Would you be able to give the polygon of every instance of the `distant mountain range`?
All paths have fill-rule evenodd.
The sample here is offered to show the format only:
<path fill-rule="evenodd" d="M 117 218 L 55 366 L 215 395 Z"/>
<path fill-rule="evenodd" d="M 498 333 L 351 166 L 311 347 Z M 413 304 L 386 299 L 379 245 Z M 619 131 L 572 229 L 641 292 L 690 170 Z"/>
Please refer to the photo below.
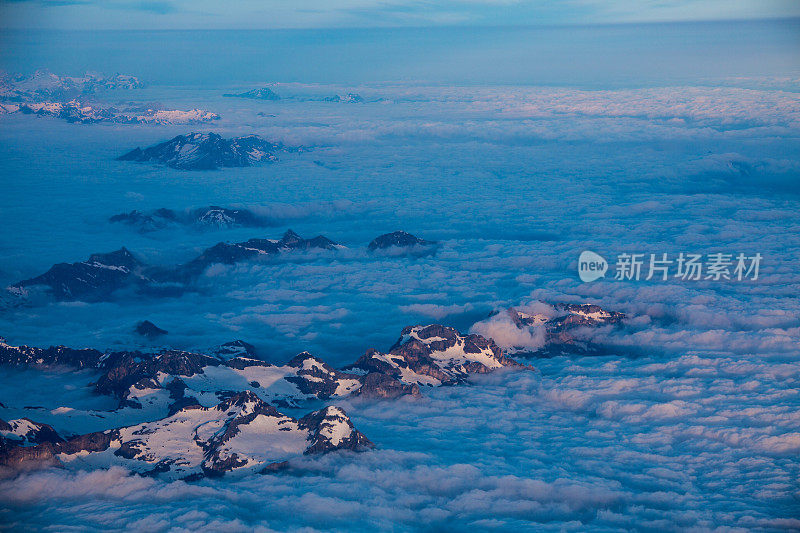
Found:
<path fill-rule="evenodd" d="M 223 94 L 224 97 L 240 98 L 261 100 L 274 101 L 280 100 L 282 98 L 268 87 L 254 89 L 242 93 L 230 94 L 232 93 Z"/>
<path fill-rule="evenodd" d="M 185 111 L 176 110 L 142 109 L 136 106 L 119 109 L 114 107 L 98 107 L 73 100 L 68 102 L 53 102 L 49 101 L 22 103 L 0 103 L 0 113 L 12 114 L 16 113 L 59 118 L 71 123 L 79 123 L 86 124 L 91 123 L 108 122 L 120 124 L 159 124 L 163 125 L 176 124 L 201 124 L 217 120 L 221 117 L 214 113 L 198 109 L 193 109 Z"/>
<path fill-rule="evenodd" d="M 273 225 L 273 221 L 267 217 L 261 216 L 248 209 L 228 208 L 217 206 L 209 206 L 192 210 L 188 212 L 180 212 L 165 208 L 161 208 L 146 213 L 136 210 L 126 213 L 115 214 L 109 218 L 110 222 L 128 225 L 143 233 L 162 229 L 174 224 L 206 228 L 261 227 Z"/>
<path fill-rule="evenodd" d="M 319 250 L 332 252 L 345 246 L 321 235 L 308 240 L 289 229 L 280 239 L 255 238 L 236 243 L 220 242 L 203 251 L 200 255 L 186 263 L 172 267 L 154 267 L 142 262 L 124 247 L 113 252 L 93 254 L 87 260 L 73 263 L 58 263 L 41 275 L 12 284 L 5 289 L 14 297 L 27 298 L 36 294 L 44 294 L 63 301 L 101 301 L 111 299 L 115 292 L 123 289 L 152 294 L 178 294 L 212 264 L 231 264 L 273 257 L 289 252 Z M 378 249 L 415 250 L 422 246 L 423 251 L 434 244 L 404 232 L 396 232 L 379 237 L 370 244 L 371 250 Z M 214 207 L 194 213 L 201 220 L 210 219 L 213 223 L 237 220 L 253 222 L 252 215 L 245 211 L 234 211 Z M 119 216 L 121 220 L 141 223 L 147 216 L 136 213 Z M 162 215 L 170 218 L 172 212 Z"/>
<path fill-rule="evenodd" d="M 291 100 L 318 101 L 340 103 L 364 103 L 364 98 L 358 94 L 351 92 L 323 97 L 308 97 L 292 96 L 285 98 L 278 94 L 269 87 L 262 87 L 239 93 L 227 93 L 223 94 L 224 97 L 233 98 L 239 98 L 255 100 L 272 101 L 277 101 L 286 99 Z"/>
<path fill-rule="evenodd" d="M 344 103 L 364 103 L 364 98 L 356 93 L 347 93 L 342 95 L 336 95 L 328 97 L 324 97 L 323 101 L 329 102 Z"/>
<path fill-rule="evenodd" d="M 143 88 L 144 84 L 137 78 L 129 75 L 117 74 L 110 76 L 99 74 L 88 73 L 81 77 L 59 76 L 47 70 L 37 70 L 33 75 L 16 75 L 0 74 L 0 101 L 21 102 L 36 100 L 69 100 L 82 96 L 95 94 L 104 90 L 135 89 Z"/>
<path fill-rule="evenodd" d="M 63 119 L 69 122 L 86 124 L 104 122 L 123 124 L 198 124 L 211 122 L 220 118 L 217 114 L 199 109 L 181 110 L 167 110 L 151 105 L 133 104 L 109 106 L 91 102 L 100 91 L 140 89 L 143 85 L 136 77 L 125 75 L 106 76 L 95 74 L 88 74 L 82 77 L 59 76 L 48 71 L 39 70 L 31 76 L 18 76 L 0 75 L 0 114 L 26 114 Z"/>

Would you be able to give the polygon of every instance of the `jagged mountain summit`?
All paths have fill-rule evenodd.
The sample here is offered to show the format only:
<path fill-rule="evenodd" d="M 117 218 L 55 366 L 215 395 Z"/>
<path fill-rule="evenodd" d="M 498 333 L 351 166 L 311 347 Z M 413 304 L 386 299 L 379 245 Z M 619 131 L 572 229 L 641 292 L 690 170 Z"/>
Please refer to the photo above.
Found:
<path fill-rule="evenodd" d="M 0 455 L 2 455 L 2 450 L 18 446 L 34 446 L 45 443 L 56 443 L 64 440 L 51 426 L 35 422 L 27 418 L 5 421 L 0 418 Z"/>
<path fill-rule="evenodd" d="M 324 400 L 351 395 L 361 387 L 360 376 L 335 370 L 322 361 L 307 353 L 300 354 L 284 365 L 274 365 L 261 360 L 245 356 L 229 357 L 172 350 L 166 350 L 154 356 L 135 353 L 115 354 L 112 361 L 102 367 L 102 373 L 94 387 L 98 393 L 115 395 L 120 401 L 120 405 L 166 413 L 188 403 L 197 403 L 209 406 L 237 392 L 244 390 L 253 392 L 265 401 L 282 406 L 297 406 L 309 400 Z"/>
<path fill-rule="evenodd" d="M 309 239 L 304 239 L 290 229 L 286 231 L 280 240 L 255 238 L 244 242 L 236 243 L 221 242 L 212 247 L 205 250 L 200 256 L 178 269 L 183 275 L 194 276 L 201 273 L 212 264 L 233 264 L 246 261 L 274 256 L 283 253 L 292 251 L 317 249 L 324 250 L 335 250 L 344 247 L 322 235 Z"/>
<path fill-rule="evenodd" d="M 45 442 L 31 447 L 11 446 L 0 452 L 0 464 L 13 467 L 32 462 L 49 462 L 67 465 L 76 460 L 84 461 L 90 454 L 98 466 L 122 465 L 135 472 L 147 475 L 161 474 L 174 479 L 196 479 L 203 476 L 217 477 L 232 471 L 269 472 L 295 457 L 341 450 L 359 451 L 373 447 L 369 439 L 356 429 L 344 411 L 337 407 L 327 407 L 298 419 L 283 414 L 251 392 L 240 392 L 212 407 L 186 406 L 164 419 L 75 437 L 65 441 Z"/>
<path fill-rule="evenodd" d="M 207 208 L 197 210 L 193 213 L 196 221 L 197 225 L 218 228 L 243 227 L 255 227 L 263 225 L 262 221 L 250 211 L 246 209 L 231 209 L 218 206 L 210 206 Z"/>
<path fill-rule="evenodd" d="M 592 339 L 591 333 L 601 327 L 619 327 L 626 317 L 623 313 L 607 310 L 593 304 L 574 304 L 558 303 L 553 305 L 539 305 L 532 307 L 510 308 L 495 313 L 486 320 L 475 324 L 472 330 L 483 335 L 491 335 L 494 330 L 510 326 L 526 334 L 521 337 L 532 340 L 525 345 L 515 344 L 515 337 L 505 341 L 502 347 L 510 354 L 534 357 L 550 357 L 560 355 L 596 355 L 606 353 L 608 348 Z"/>
<path fill-rule="evenodd" d="M 410 326 L 403 329 L 401 338 L 397 342 L 386 354 L 371 349 L 355 363 L 344 368 L 345 371 L 358 372 L 374 372 L 390 376 L 405 384 L 436 386 L 457 384 L 473 374 L 484 374 L 503 367 L 520 368 L 524 366 L 505 356 L 497 345 L 491 340 L 478 335 L 463 335 L 453 328 L 434 324 L 427 326 Z"/>
<path fill-rule="evenodd" d="M 234 94 L 230 93 L 223 94 L 224 97 L 239 98 L 273 101 L 277 101 L 282 98 L 269 87 L 255 89 L 241 93 Z"/>
<path fill-rule="evenodd" d="M 222 360 L 228 360 L 237 358 L 258 359 L 255 348 L 253 345 L 242 340 L 236 340 L 224 343 L 209 350 L 212 355 Z"/>
<path fill-rule="evenodd" d="M 58 300 L 75 300 L 94 301 L 103 300 L 120 288 L 136 285 L 141 286 L 149 281 L 143 274 L 145 265 L 134 257 L 125 247 L 116 251 L 91 255 L 88 260 L 75 263 L 59 263 L 40 276 L 21 281 L 7 288 L 11 293 L 27 297 L 33 289 L 44 287 Z"/>
<path fill-rule="evenodd" d="M 0 337 L 0 365 L 13 367 L 34 368 L 44 368 L 60 366 L 70 366 L 78 369 L 91 368 L 98 368 L 104 358 L 104 353 L 94 349 L 74 349 L 62 346 L 52 346 L 48 348 L 31 347 L 26 345 L 16 346 L 9 345 L 4 338 Z"/>
<path fill-rule="evenodd" d="M 186 135 L 179 135 L 167 141 L 143 149 L 137 148 L 117 158 L 121 161 L 148 162 L 158 163 L 174 169 L 191 170 L 214 170 L 224 167 L 247 167 L 257 162 L 272 162 L 277 160 L 275 152 L 285 148 L 280 144 L 269 142 L 256 135 L 250 135 L 227 139 L 215 133 L 191 133 Z"/>
<path fill-rule="evenodd" d="M 555 315 L 550 315 L 546 313 L 530 313 L 510 307 L 509 312 L 513 320 L 517 323 L 532 326 L 544 324 L 548 325 L 550 331 L 555 333 L 576 327 L 607 325 L 620 323 L 625 317 L 623 313 L 607 310 L 597 305 L 591 304 L 571 304 L 560 303 L 552 305 Z"/>

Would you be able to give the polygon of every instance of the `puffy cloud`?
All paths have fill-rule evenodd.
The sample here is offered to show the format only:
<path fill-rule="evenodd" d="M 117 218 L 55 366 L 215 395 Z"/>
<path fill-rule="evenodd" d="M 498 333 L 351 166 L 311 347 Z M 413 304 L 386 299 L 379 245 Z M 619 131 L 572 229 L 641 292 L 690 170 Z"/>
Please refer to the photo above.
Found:
<path fill-rule="evenodd" d="M 471 327 L 470 332 L 475 333 L 494 340 L 502 348 L 526 348 L 533 351 L 544 346 L 546 338 L 544 326 L 519 328 L 512 320 L 510 316 L 504 309 L 487 319 L 476 323 Z M 537 307 L 543 308 L 545 313 L 553 310 L 545 304 Z M 529 306 L 525 310 L 535 312 Z"/>

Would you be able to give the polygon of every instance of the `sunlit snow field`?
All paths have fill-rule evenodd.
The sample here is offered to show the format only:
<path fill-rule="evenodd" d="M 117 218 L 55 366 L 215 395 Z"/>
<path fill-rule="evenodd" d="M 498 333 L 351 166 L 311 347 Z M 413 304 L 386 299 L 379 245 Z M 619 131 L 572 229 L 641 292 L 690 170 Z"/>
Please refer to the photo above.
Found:
<path fill-rule="evenodd" d="M 6 34 L 0 52 L 4 70 L 27 73 L 41 67 L 72 76 L 88 70 L 139 76 L 147 88 L 106 94 L 106 101 L 158 102 L 172 109 L 202 108 L 222 115 L 221 121 L 204 126 L 84 125 L 22 115 L 0 116 L 0 282 L 4 285 L 40 274 L 56 262 L 74 262 L 124 246 L 148 263 L 169 265 L 186 261 L 217 242 L 279 236 L 290 227 L 306 238 L 322 234 L 348 247 L 335 252 L 296 254 L 268 262 L 213 267 L 201 278 L 199 291 L 157 300 L 123 294 L 108 304 L 60 303 L 1 311 L 0 334 L 13 344 L 108 348 L 172 347 L 201 350 L 236 338 L 251 342 L 268 361 L 282 362 L 305 349 L 338 366 L 354 361 L 369 348 L 388 349 L 406 325 L 437 322 L 467 330 L 495 309 L 534 301 L 596 303 L 631 316 L 629 328 L 600 339 L 619 346 L 617 356 L 531 360 L 535 372 L 504 372 L 474 380 L 474 385 L 425 391 L 423 400 L 339 402 L 377 450 L 300 461 L 290 474 L 186 483 L 128 476 L 125 471 L 42 471 L 0 481 L 0 528 L 49 527 L 60 532 L 78 524 L 149 531 L 173 528 L 290 529 L 569 529 L 800 529 L 800 348 L 800 223 L 800 66 L 796 21 L 550 29 L 332 31 Z M 577 256 L 585 249 L 613 258 L 620 253 L 761 253 L 764 258 L 758 281 L 578 281 Z M 214 131 L 228 136 L 252 133 L 309 149 L 256 167 L 194 173 L 113 160 L 119 154 L 191 131 Z M 275 218 L 275 227 L 201 231 L 175 227 L 144 234 L 106 220 L 115 213 L 164 207 L 179 210 L 212 205 L 248 207 Z M 54 409 L 71 401 L 82 409 L 109 409 L 108 401 L 81 390 L 91 375 L 0 373 L 0 403 Z M 436 255 L 423 257 L 374 256 L 365 250 L 371 238 L 399 229 L 442 243 Z M 132 327 L 144 318 L 171 332 L 154 345 L 136 337 Z M 221 97 L 269 84 L 284 100 L 265 102 Z M 350 92 L 361 94 L 365 104 L 331 103 L 311 99 Z M 0 419 L 20 414 L 0 407 Z"/>

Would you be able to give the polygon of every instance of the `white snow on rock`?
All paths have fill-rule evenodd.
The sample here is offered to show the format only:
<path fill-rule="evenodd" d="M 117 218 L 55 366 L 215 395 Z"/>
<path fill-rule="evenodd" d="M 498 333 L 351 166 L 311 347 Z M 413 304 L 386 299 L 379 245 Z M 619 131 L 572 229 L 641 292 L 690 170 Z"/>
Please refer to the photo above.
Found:
<path fill-rule="evenodd" d="M 320 360 L 304 352 L 285 365 L 273 365 L 260 360 L 246 357 L 220 358 L 221 364 L 207 364 L 195 370 L 184 372 L 159 372 L 148 381 L 144 380 L 131 385 L 124 393 L 125 404 L 146 409 L 156 409 L 164 414 L 175 401 L 167 390 L 178 380 L 184 385 L 183 396 L 205 406 L 211 406 L 233 393 L 241 391 L 249 391 L 265 402 L 281 406 L 296 406 L 306 401 L 349 396 L 363 385 L 356 375 L 335 370 Z M 214 359 L 206 358 L 208 362 L 214 363 Z"/>
<path fill-rule="evenodd" d="M 212 407 L 189 406 L 164 419 L 100 433 L 95 439 L 105 439 L 108 444 L 104 449 L 62 451 L 57 454 L 63 464 L 79 466 L 86 463 L 96 466 L 122 465 L 136 472 L 150 474 L 161 474 L 172 479 L 195 478 L 203 475 L 216 476 L 235 470 L 250 472 L 309 453 L 320 453 L 340 449 L 356 450 L 371 447 L 371 443 L 359 432 L 355 430 L 345 412 L 339 408 L 330 407 L 314 412 L 299 420 L 281 413 L 251 392 L 242 392 Z"/>
<path fill-rule="evenodd" d="M 386 354 L 371 349 L 355 363 L 349 367 L 345 367 L 345 371 L 357 370 L 387 374 L 405 384 L 433 386 L 458 383 L 473 374 L 486 373 L 505 367 L 518 367 L 523 366 L 504 356 L 499 347 L 491 340 L 475 334 L 463 335 L 453 328 L 435 325 L 406 327 L 398 341 Z"/>
<path fill-rule="evenodd" d="M 4 440 L 11 445 L 16 445 L 25 447 L 38 445 L 44 442 L 57 442 L 62 440 L 60 436 L 55 432 L 51 426 L 35 422 L 27 418 L 22 418 L 6 421 L 0 420 L 0 442 Z"/>
<path fill-rule="evenodd" d="M 59 118 L 75 123 L 99 123 L 103 122 L 123 124 L 157 124 L 161 125 L 180 124 L 198 124 L 211 122 L 220 118 L 218 114 L 199 109 L 181 110 L 163 110 L 148 108 L 143 109 L 135 108 L 118 109 L 111 107 L 99 107 L 95 105 L 84 104 L 76 100 L 64 102 L 57 102 L 45 101 L 18 103 L 8 103 L 0 104 L 0 114 L 12 114 L 17 113 Z"/>

